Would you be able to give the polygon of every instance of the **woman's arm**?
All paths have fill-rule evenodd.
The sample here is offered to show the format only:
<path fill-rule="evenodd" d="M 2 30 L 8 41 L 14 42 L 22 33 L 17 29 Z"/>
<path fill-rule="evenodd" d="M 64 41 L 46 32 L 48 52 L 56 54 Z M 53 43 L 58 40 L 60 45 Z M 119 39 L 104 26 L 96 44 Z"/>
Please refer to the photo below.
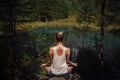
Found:
<path fill-rule="evenodd" d="M 53 50 L 52 46 L 49 50 L 49 57 L 50 57 L 48 61 L 46 62 L 48 63 L 42 64 L 42 66 L 46 66 L 51 64 L 53 59 Z"/>
<path fill-rule="evenodd" d="M 74 63 L 70 61 L 70 49 L 68 48 L 66 48 L 66 59 L 67 63 L 71 65 L 76 67 L 77 65 L 77 63 Z"/>

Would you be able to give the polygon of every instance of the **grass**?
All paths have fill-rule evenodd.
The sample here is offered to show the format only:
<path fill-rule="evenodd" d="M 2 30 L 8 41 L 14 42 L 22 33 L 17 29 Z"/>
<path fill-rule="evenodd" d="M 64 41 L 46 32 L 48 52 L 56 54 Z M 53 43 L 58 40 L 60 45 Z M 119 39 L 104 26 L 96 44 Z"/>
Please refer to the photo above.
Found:
<path fill-rule="evenodd" d="M 61 19 L 53 21 L 45 22 L 38 21 L 30 22 L 21 22 L 17 23 L 17 29 L 22 30 L 28 29 L 31 28 L 44 27 L 46 28 L 51 27 L 69 27 L 67 28 L 73 27 L 80 28 L 84 25 L 82 23 L 78 24 L 80 23 L 77 23 L 76 18 L 78 16 L 74 15 L 70 15 L 69 17 L 65 19 Z M 101 30 L 100 29 L 100 27 L 93 23 L 92 23 L 88 26 L 90 26 L 90 30 L 93 31 Z M 110 26 L 105 28 L 105 31 L 109 31 L 113 29 L 113 27 L 111 24 Z M 120 29 L 118 26 L 117 29 Z"/>
<path fill-rule="evenodd" d="M 29 28 L 30 27 L 34 28 L 39 27 L 70 27 L 77 26 L 78 28 L 79 24 L 76 22 L 75 16 L 76 17 L 74 14 L 73 16 L 70 16 L 66 19 L 61 19 L 53 21 L 45 22 L 38 21 L 32 22 L 22 22 L 17 24 L 17 27 L 18 29 L 23 28 Z"/>

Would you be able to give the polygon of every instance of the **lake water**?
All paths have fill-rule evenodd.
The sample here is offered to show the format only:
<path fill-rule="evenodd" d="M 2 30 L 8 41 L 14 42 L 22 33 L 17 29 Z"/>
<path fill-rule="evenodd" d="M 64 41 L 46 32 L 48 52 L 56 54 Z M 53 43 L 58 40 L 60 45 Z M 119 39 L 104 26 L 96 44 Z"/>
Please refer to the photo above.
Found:
<path fill-rule="evenodd" d="M 71 28 L 46 28 L 48 29 L 44 28 L 37 28 L 35 29 L 30 29 L 29 31 L 34 37 L 35 35 L 36 41 L 36 45 L 39 49 L 40 51 L 45 47 L 49 46 L 53 44 L 55 44 L 55 34 L 60 31 L 63 31 L 65 36 L 64 42 L 65 46 L 72 48 L 78 48 L 78 49 L 82 47 L 87 47 L 94 48 L 94 47 L 96 43 L 95 43 L 95 39 L 99 39 L 98 40 L 100 39 L 100 32 L 86 32 L 84 36 L 83 33 L 79 30 Z M 120 37 L 117 36 L 112 34 L 113 33 L 109 33 L 105 32 L 104 42 L 105 50 L 106 55 L 108 52 L 108 54 L 114 50 L 119 50 L 120 44 Z M 97 41 L 96 40 L 97 44 L 99 44 L 99 41 Z"/>

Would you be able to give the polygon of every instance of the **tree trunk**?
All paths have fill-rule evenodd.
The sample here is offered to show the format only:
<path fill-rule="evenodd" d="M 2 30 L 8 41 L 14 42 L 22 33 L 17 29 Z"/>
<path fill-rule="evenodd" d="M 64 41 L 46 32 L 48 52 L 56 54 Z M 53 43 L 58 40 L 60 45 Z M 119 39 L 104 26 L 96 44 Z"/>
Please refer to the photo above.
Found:
<path fill-rule="evenodd" d="M 16 75 L 17 65 L 17 61 L 16 63 L 17 58 L 16 55 L 17 57 L 16 48 L 16 20 L 15 19 L 11 14 L 10 19 L 10 27 L 12 28 L 11 31 L 12 34 L 11 39 L 11 43 L 12 49 L 11 47 L 12 51 L 12 75 L 13 79 L 16 79 Z"/>
<path fill-rule="evenodd" d="M 103 54 L 104 56 L 104 23 L 105 25 L 104 20 L 104 16 L 105 4 L 105 0 L 101 0 L 101 22 L 100 31 L 101 35 L 100 33 L 101 36 L 100 39 L 101 37 L 100 42 L 100 50 L 99 54 L 100 64 L 100 76 L 101 74 L 100 78 L 102 78 L 99 80 L 104 80 L 104 68 L 103 70 L 104 65 L 104 61 L 103 56 L 104 58 Z"/>
<path fill-rule="evenodd" d="M 45 19 L 46 17 L 45 21 L 47 25 L 48 22 L 48 17 L 46 15 Z M 46 29 L 47 31 L 47 27 L 46 25 Z"/>

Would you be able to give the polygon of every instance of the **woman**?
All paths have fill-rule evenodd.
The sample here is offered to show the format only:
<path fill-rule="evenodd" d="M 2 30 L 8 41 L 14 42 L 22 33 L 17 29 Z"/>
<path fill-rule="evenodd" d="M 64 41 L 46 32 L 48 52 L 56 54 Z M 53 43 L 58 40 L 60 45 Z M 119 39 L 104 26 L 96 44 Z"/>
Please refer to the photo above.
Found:
<path fill-rule="evenodd" d="M 64 76 L 68 74 L 73 68 L 74 67 L 78 66 L 77 65 L 77 64 L 70 61 L 70 49 L 65 47 L 63 44 L 64 36 L 63 32 L 58 32 L 56 35 L 56 39 L 57 43 L 56 46 L 51 47 L 49 50 L 50 59 L 46 64 L 42 64 L 42 65 L 49 74 L 51 76 Z"/>

